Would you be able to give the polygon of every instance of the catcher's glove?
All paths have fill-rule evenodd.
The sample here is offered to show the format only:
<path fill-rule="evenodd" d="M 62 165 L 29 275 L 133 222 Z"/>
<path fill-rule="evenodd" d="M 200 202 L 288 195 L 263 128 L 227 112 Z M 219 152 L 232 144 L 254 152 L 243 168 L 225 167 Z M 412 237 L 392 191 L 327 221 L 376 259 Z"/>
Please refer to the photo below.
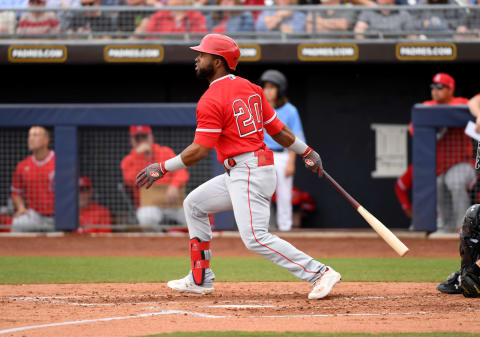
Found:
<path fill-rule="evenodd" d="M 136 177 L 136 183 L 140 188 L 145 184 L 147 189 L 150 188 L 153 183 L 157 180 L 163 177 L 167 172 L 165 168 L 163 163 L 154 163 L 141 170 Z"/>
<path fill-rule="evenodd" d="M 462 292 L 465 297 L 480 297 L 480 267 L 475 263 L 462 269 L 461 280 L 461 284 Z"/>

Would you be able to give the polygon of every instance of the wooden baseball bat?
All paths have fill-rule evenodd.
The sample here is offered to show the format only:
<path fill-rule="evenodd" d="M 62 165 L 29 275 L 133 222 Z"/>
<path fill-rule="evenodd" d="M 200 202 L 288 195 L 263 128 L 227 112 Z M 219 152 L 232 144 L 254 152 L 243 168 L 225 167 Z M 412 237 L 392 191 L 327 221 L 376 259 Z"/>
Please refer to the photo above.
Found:
<path fill-rule="evenodd" d="M 402 242 L 381 222 L 367 210 L 362 206 L 347 192 L 323 169 L 323 174 L 328 181 L 342 194 L 369 224 L 399 255 L 403 257 L 410 249 Z"/>

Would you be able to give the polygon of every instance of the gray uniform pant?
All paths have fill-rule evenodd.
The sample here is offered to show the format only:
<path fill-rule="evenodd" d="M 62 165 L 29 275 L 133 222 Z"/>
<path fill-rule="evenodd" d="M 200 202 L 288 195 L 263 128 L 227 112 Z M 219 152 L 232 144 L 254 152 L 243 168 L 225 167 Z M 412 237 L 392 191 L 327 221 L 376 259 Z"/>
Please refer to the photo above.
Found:
<path fill-rule="evenodd" d="M 196 237 L 203 241 L 211 241 L 212 233 L 208 215 L 217 212 L 233 209 L 234 214 L 238 229 L 243 242 L 248 249 L 268 259 L 278 265 L 285 268 L 299 278 L 312 283 L 324 273 L 325 265 L 315 260 L 286 241 L 268 232 L 270 212 L 270 199 L 276 188 L 276 173 L 273 165 L 259 167 L 256 158 L 253 153 L 245 153 L 234 158 L 237 164 L 227 173 L 218 176 L 206 182 L 190 193 L 184 201 L 184 207 L 190 238 Z"/>
<path fill-rule="evenodd" d="M 12 223 L 11 232 L 53 232 L 55 229 L 54 218 L 50 217 L 44 216 L 36 212 L 32 209 L 28 209 L 28 214 L 23 214 L 13 219 Z"/>
<path fill-rule="evenodd" d="M 473 167 L 468 163 L 460 163 L 453 166 L 444 173 L 437 177 L 437 200 L 438 220 L 437 227 L 439 230 L 454 231 L 462 225 L 463 217 L 471 202 L 467 189 L 469 184 L 472 184 L 475 180 L 475 172 Z"/>

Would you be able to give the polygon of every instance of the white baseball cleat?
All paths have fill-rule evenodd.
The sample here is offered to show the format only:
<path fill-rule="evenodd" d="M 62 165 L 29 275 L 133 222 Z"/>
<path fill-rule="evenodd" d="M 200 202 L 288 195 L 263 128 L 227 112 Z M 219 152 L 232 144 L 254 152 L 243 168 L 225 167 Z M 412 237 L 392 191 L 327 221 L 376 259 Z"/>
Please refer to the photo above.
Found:
<path fill-rule="evenodd" d="M 314 282 L 312 291 L 308 294 L 308 299 L 321 299 L 327 296 L 330 292 L 334 285 L 341 280 L 341 275 L 332 268 L 328 267 L 327 271 L 318 279 Z"/>
<path fill-rule="evenodd" d="M 172 280 L 167 283 L 168 287 L 174 290 L 181 292 L 187 292 L 199 294 L 210 294 L 214 292 L 213 284 L 205 284 L 201 286 L 197 285 L 193 280 L 190 274 L 185 277 L 185 278 L 177 280 Z"/>

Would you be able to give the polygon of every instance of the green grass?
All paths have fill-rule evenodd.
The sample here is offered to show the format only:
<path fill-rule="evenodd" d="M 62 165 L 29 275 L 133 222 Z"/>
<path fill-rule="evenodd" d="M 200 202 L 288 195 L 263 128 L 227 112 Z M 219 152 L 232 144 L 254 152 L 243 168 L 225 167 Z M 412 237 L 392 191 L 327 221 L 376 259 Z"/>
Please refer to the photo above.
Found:
<path fill-rule="evenodd" d="M 222 332 L 216 332 L 196 332 L 190 333 L 184 332 L 143 336 L 146 337 L 469 337 L 480 336 L 479 334 L 461 333 L 456 332 L 454 333 L 401 333 L 375 334 L 353 333 L 325 333 L 303 332 L 286 332 L 282 333 L 268 332 L 242 332 L 238 331 Z"/>
<path fill-rule="evenodd" d="M 106 257 L 0 257 L 0 284 L 64 283 L 115 282 L 129 283 L 144 282 L 163 282 L 184 276 L 189 269 L 189 262 L 188 258 Z M 459 259 L 395 258 L 331 258 L 320 260 L 341 272 L 344 281 L 438 282 L 444 280 L 446 276 L 459 267 Z M 262 258 L 213 258 L 212 267 L 217 276 L 216 281 L 299 281 L 285 270 Z"/>

